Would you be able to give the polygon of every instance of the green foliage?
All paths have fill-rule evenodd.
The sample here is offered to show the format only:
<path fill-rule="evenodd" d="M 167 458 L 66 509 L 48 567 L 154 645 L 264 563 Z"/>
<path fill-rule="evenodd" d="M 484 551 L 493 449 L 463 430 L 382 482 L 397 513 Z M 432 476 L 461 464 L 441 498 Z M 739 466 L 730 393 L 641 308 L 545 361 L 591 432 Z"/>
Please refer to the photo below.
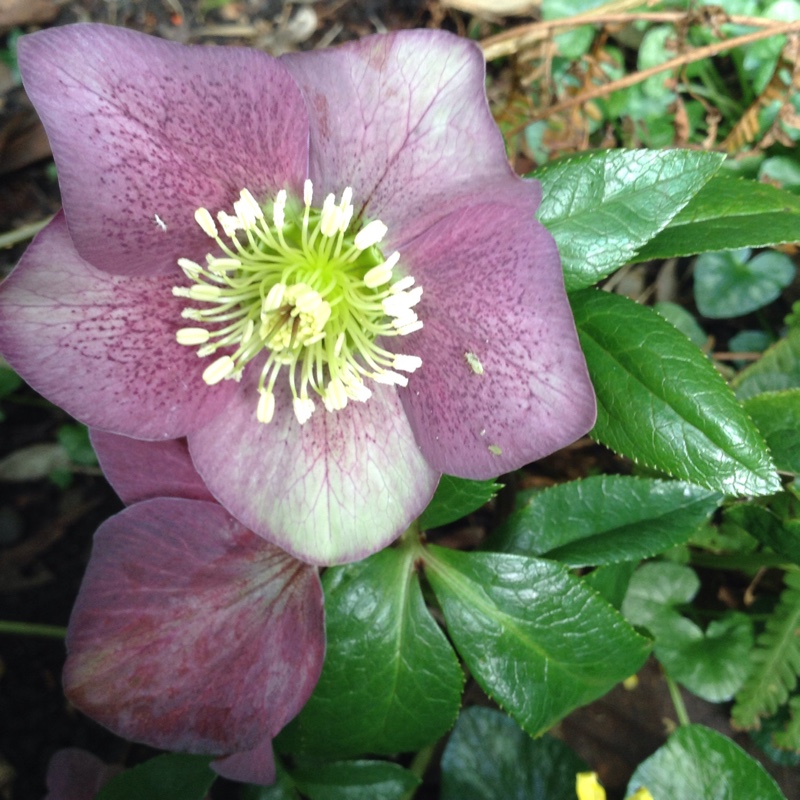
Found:
<path fill-rule="evenodd" d="M 631 778 L 627 790 L 629 794 L 645 786 L 656 800 L 671 798 L 679 799 L 730 800 L 786 800 L 775 782 L 760 764 L 729 739 L 717 732 L 700 725 L 689 725 L 678 728 L 664 745 L 638 767 Z"/>
<path fill-rule="evenodd" d="M 414 562 L 414 552 L 409 548 L 392 548 L 352 565 L 328 569 L 322 578 L 325 592 L 327 651 L 320 682 L 299 716 L 282 732 L 275 745 L 283 752 L 303 753 L 330 758 L 351 757 L 365 752 L 387 754 L 418 749 L 442 736 L 454 723 L 460 704 L 463 676 L 454 652 L 425 607 Z"/>
<path fill-rule="evenodd" d="M 740 250 L 706 253 L 696 259 L 694 274 L 694 291 L 697 308 L 702 315 L 709 318 L 724 318 L 737 317 L 764 307 L 779 297 L 783 289 L 792 283 L 796 268 L 787 255 L 772 251 L 763 252 L 751 258 L 751 252 L 748 247 Z"/>
<path fill-rule="evenodd" d="M 721 618 L 710 623 L 705 631 L 678 612 L 678 607 L 691 603 L 701 585 L 695 573 L 690 567 L 666 562 L 654 562 L 643 565 L 633 576 L 622 609 L 627 619 L 635 625 L 645 627 L 655 638 L 654 653 L 669 675 L 699 696 L 714 703 L 730 699 L 745 680 L 748 670 L 747 657 L 753 644 L 752 623 L 744 614 L 729 611 Z"/>
<path fill-rule="evenodd" d="M 752 503 L 747 503 L 731 507 L 725 511 L 725 519 L 734 523 L 744 529 L 752 536 L 796 564 L 800 564 L 800 530 L 797 519 L 790 519 L 784 520 L 771 510 Z"/>
<path fill-rule="evenodd" d="M 441 478 L 435 494 L 428 506 L 419 518 L 419 525 L 422 530 L 438 527 L 460 519 L 482 506 L 495 496 L 503 485 L 491 480 L 479 481 L 453 477 L 445 474 Z"/>
<path fill-rule="evenodd" d="M 310 764 L 297 767 L 291 774 L 296 786 L 308 800 L 401 800 L 420 783 L 420 779 L 399 765 L 383 761 L 371 761 L 361 760 L 356 761 L 321 764 Z"/>
<path fill-rule="evenodd" d="M 767 392 L 747 399 L 743 405 L 765 439 L 778 469 L 796 474 L 800 473 L 800 387 L 782 392 Z"/>
<path fill-rule="evenodd" d="M 209 768 L 210 757 L 179 754 L 160 755 L 116 776 L 97 794 L 96 800 L 177 800 L 203 800 L 217 775 Z"/>
<path fill-rule="evenodd" d="M 532 800 L 574 800 L 575 774 L 587 768 L 578 756 L 558 739 L 545 735 L 538 739 L 533 739 L 520 729 L 514 721 L 497 710 L 474 706 L 463 710 L 449 739 L 441 760 L 442 782 L 440 800 L 508 800 L 512 798 L 528 798 Z"/>
<path fill-rule="evenodd" d="M 598 419 L 591 435 L 600 442 L 642 464 L 687 481 L 728 494 L 769 494 L 779 490 L 780 484 L 763 439 L 720 375 L 706 358 L 682 334 L 652 310 L 619 296 L 594 290 L 587 290 L 571 295 L 576 324 L 598 400 Z"/>
<path fill-rule="evenodd" d="M 660 259 L 747 247 L 762 247 L 795 242 L 800 239 L 800 197 L 768 185 L 720 174 L 711 178 L 661 232 L 641 247 L 635 258 L 640 261 Z"/>
<path fill-rule="evenodd" d="M 800 695 L 795 695 L 789 702 L 788 706 L 790 714 L 790 719 L 783 731 L 776 732 L 773 736 L 774 744 L 783 749 L 795 752 L 800 758 Z"/>
<path fill-rule="evenodd" d="M 558 245 L 568 291 L 574 291 L 592 285 L 624 264 L 677 214 L 721 166 L 721 157 L 716 154 L 676 150 L 668 152 L 640 150 L 621 150 L 578 155 L 547 165 L 530 176 L 542 181 L 543 197 L 538 217 L 553 235 Z"/>
<path fill-rule="evenodd" d="M 616 611 L 561 565 L 551 561 L 494 553 L 467 553 L 431 546 L 425 550 L 425 573 L 443 610 L 449 634 L 479 685 L 531 735 L 541 735 L 570 711 L 598 697 L 641 666 L 650 648 L 647 640 L 635 633 Z"/>
<path fill-rule="evenodd" d="M 789 389 L 800 388 L 800 328 L 791 328 L 785 337 L 768 349 L 760 359 L 737 374 L 731 383 L 738 397 L 743 400 L 765 392 L 781 391 Z"/>
<path fill-rule="evenodd" d="M 719 493 L 686 483 L 622 476 L 597 476 L 553 487 L 535 495 L 503 524 L 488 544 L 491 549 L 531 556 L 544 556 L 577 567 L 635 561 L 655 555 L 685 541 L 711 515 L 723 498 Z"/>
<path fill-rule="evenodd" d="M 786 703 L 797 682 L 800 671 L 800 638 L 796 635 L 800 626 L 800 572 L 789 571 L 784 575 L 785 587 L 777 605 L 758 638 L 751 656 L 751 669 L 745 683 L 736 695 L 732 712 L 732 721 L 739 728 L 753 728 L 759 726 L 759 718 L 773 715 L 782 704 Z"/>

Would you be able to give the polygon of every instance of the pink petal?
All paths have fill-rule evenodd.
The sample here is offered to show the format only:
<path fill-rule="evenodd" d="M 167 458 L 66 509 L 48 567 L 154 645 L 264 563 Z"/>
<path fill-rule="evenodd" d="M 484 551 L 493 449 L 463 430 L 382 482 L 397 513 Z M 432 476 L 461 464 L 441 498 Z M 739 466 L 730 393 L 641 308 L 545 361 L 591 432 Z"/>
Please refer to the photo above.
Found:
<path fill-rule="evenodd" d="M 58 27 L 22 38 L 18 49 L 25 87 L 45 125 L 57 165 L 66 216 L 78 253 L 96 267 L 118 274 L 147 275 L 175 273 L 179 256 L 198 260 L 208 251 L 210 242 L 193 220 L 197 207 L 228 210 L 242 188 L 248 187 L 257 197 L 285 186 L 300 189 L 307 170 L 308 134 L 307 115 L 300 93 L 284 66 L 274 58 L 252 49 L 219 47 L 187 47 L 120 28 L 93 24 Z M 156 215 L 167 227 L 166 233 L 158 223 Z"/>
<path fill-rule="evenodd" d="M 207 386 L 203 381 L 201 363 L 193 349 L 178 344 L 174 333 L 186 322 L 179 316 L 185 302 L 170 293 L 175 281 L 166 277 L 124 278 L 97 271 L 78 256 L 69 237 L 63 215 L 59 214 L 35 239 L 12 274 L 0 286 L 0 349 L 13 367 L 38 391 L 87 425 L 147 439 L 171 438 L 183 435 L 215 416 L 235 391 L 232 385 Z"/>
<path fill-rule="evenodd" d="M 44 800 L 93 800 L 105 784 L 122 771 L 121 765 L 108 765 L 94 755 L 79 748 L 66 748 L 56 752 L 51 758 L 47 769 L 46 782 L 48 793 Z"/>
<path fill-rule="evenodd" d="M 85 713 L 121 736 L 160 748 L 218 755 L 252 750 L 277 733 L 303 706 L 318 679 L 323 657 L 324 631 L 321 588 L 315 570 L 300 563 L 246 530 L 215 503 L 164 498 L 137 503 L 104 523 L 96 535 L 91 561 L 70 621 L 64 679 L 67 696 Z"/>
<path fill-rule="evenodd" d="M 197 500 L 214 500 L 193 465 L 185 439 L 174 439 L 156 442 L 145 441 L 108 433 L 93 429 L 91 433 L 91 441 L 105 476 L 126 505 L 144 500 L 159 497 L 172 497 Z"/>
<path fill-rule="evenodd" d="M 251 750 L 229 756 L 212 762 L 211 766 L 220 775 L 228 779 L 250 784 L 263 785 L 270 785 L 275 782 L 276 774 L 274 758 L 272 748 L 272 740 L 268 737 L 258 744 Z"/>
<path fill-rule="evenodd" d="M 595 400 L 564 289 L 559 258 L 551 235 L 533 219 L 530 207 L 494 204 L 476 206 L 446 218 L 408 245 L 403 255 L 424 291 L 416 310 L 424 325 L 421 331 L 389 341 L 387 346 L 421 357 L 423 365 L 410 379 L 408 388 L 399 391 L 416 438 L 429 463 L 438 470 L 461 477 L 484 479 L 518 468 L 576 440 L 594 425 Z"/>
<path fill-rule="evenodd" d="M 460 198 L 481 193 L 487 185 L 500 180 L 511 183 L 516 181 L 507 162 L 502 137 L 489 112 L 484 90 L 485 64 L 480 49 L 472 42 L 442 31 L 414 30 L 364 38 L 334 49 L 282 56 L 304 93 L 311 121 L 311 176 L 320 195 L 353 186 L 355 204 L 366 204 L 369 217 L 382 219 L 389 227 L 392 247 L 416 235 L 461 202 Z"/>
<path fill-rule="evenodd" d="M 276 392 L 276 414 L 271 424 L 259 424 L 255 416 L 257 397 L 253 378 L 244 377 L 240 395 L 213 421 L 189 437 L 189 448 L 199 473 L 218 500 L 252 530 L 301 559 L 318 565 L 354 561 L 384 546 L 400 535 L 428 504 L 439 477 L 425 461 L 413 437 L 400 402 L 393 388 L 372 384 L 373 396 L 365 403 L 351 402 L 343 411 L 327 412 L 320 401 L 310 420 L 301 427 L 293 414 L 289 389 L 279 382 Z"/>

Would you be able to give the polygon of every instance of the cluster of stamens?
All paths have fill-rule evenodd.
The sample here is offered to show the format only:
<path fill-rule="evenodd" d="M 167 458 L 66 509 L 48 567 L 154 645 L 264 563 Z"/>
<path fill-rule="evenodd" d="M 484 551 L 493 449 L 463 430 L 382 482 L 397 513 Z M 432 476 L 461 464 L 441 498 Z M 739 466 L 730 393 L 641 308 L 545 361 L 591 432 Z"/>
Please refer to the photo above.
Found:
<path fill-rule="evenodd" d="M 177 263 L 192 285 L 172 288 L 173 294 L 204 305 L 184 308 L 182 316 L 198 325 L 177 330 L 179 344 L 196 347 L 199 357 L 217 356 L 203 371 L 203 379 L 209 386 L 224 380 L 241 380 L 246 365 L 257 356 L 266 355 L 258 383 L 257 419 L 265 424 L 272 420 L 275 409 L 275 384 L 284 370 L 293 396 L 293 410 L 301 425 L 310 418 L 315 408 L 314 396 L 320 397 L 328 412 L 343 409 L 349 400 L 366 401 L 372 394 L 364 379 L 391 385 L 407 386 L 406 375 L 421 367 L 421 359 L 413 355 L 395 354 L 377 345 L 378 338 L 410 334 L 423 326 L 413 309 L 423 293 L 411 276 L 396 278 L 393 273 L 400 257 L 396 251 L 386 259 L 378 246 L 388 230 L 380 220 L 351 228 L 354 212 L 351 189 L 346 187 L 338 204 L 333 194 L 327 195 L 321 209 L 312 208 L 312 181 L 305 181 L 303 208 L 290 202 L 285 190 L 279 191 L 270 209 L 262 207 L 246 188 L 233 206 L 234 215 L 219 211 L 216 224 L 208 209 L 198 208 L 194 218 L 224 255 L 207 255 L 205 267 L 183 258 Z M 227 240 L 221 238 L 217 222 Z"/>

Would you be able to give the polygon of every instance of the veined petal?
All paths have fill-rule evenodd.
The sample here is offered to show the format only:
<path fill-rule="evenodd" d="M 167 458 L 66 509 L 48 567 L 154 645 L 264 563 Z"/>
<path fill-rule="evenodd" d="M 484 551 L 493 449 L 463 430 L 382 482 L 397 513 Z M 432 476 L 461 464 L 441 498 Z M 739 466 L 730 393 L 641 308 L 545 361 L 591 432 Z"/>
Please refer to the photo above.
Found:
<path fill-rule="evenodd" d="M 64 207 L 73 241 L 81 257 L 101 269 L 117 274 L 146 275 L 175 273 L 177 258 L 201 259 L 208 250 L 208 240 L 193 220 L 196 208 L 228 208 L 245 186 L 258 195 L 289 186 L 300 192 L 306 174 L 308 146 L 307 113 L 298 89 L 284 66 L 276 59 L 256 50 L 240 48 L 188 47 L 116 27 L 81 24 L 50 29 L 24 37 L 19 43 L 19 61 L 25 87 L 45 126 L 58 169 Z"/>
<path fill-rule="evenodd" d="M 109 765 L 93 754 L 79 748 L 65 748 L 54 753 L 48 764 L 46 778 L 46 786 L 49 792 L 43 800 L 94 800 L 104 785 L 123 770 L 122 766 L 115 764 Z"/>
<path fill-rule="evenodd" d="M 166 277 L 124 278 L 96 270 L 78 256 L 69 237 L 63 214 L 59 214 L 34 240 L 11 275 L 0 286 L 0 350 L 19 374 L 43 395 L 88 425 L 146 439 L 175 438 L 206 422 L 222 410 L 235 389 L 230 385 L 208 387 L 203 381 L 195 352 L 179 345 L 174 337 L 183 320 L 179 315 L 186 302 L 171 295 L 172 280 Z"/>
<path fill-rule="evenodd" d="M 525 206 L 478 205 L 445 218 L 411 243 L 404 254 L 411 272 L 426 289 L 416 310 L 424 323 L 422 330 L 386 345 L 414 353 L 422 359 L 422 367 L 409 378 L 408 388 L 398 390 L 418 442 L 430 464 L 442 472 L 482 480 L 518 468 L 573 442 L 594 426 L 595 400 L 563 284 L 560 262 L 553 238 Z M 474 235 L 478 219 L 482 233 Z"/>
<path fill-rule="evenodd" d="M 216 503 L 164 498 L 137 503 L 104 523 L 96 534 L 91 560 L 70 620 L 64 681 L 66 694 L 75 705 L 120 736 L 160 748 L 221 755 L 252 750 L 277 733 L 302 708 L 318 678 L 325 648 L 321 589 L 316 572 L 248 531 Z"/>
<path fill-rule="evenodd" d="M 390 227 L 389 249 L 421 232 L 453 207 L 461 196 L 480 192 L 487 183 L 501 179 L 512 183 L 516 180 L 508 164 L 501 135 L 491 116 L 484 90 L 485 62 L 476 44 L 443 31 L 411 30 L 364 38 L 333 49 L 281 56 L 303 91 L 310 115 L 311 133 L 310 171 L 316 192 L 338 192 L 345 184 L 353 187 L 357 216 L 366 202 L 368 218 L 379 218 Z"/>
<path fill-rule="evenodd" d="M 270 785 L 274 783 L 276 774 L 271 737 L 266 737 L 253 749 L 243 752 L 233 754 L 224 758 L 215 760 L 211 765 L 216 772 L 223 777 L 243 783 L 262 785 Z"/>
<path fill-rule="evenodd" d="M 218 500 L 251 529 L 301 559 L 316 564 L 334 564 L 356 560 L 380 549 L 401 534 L 428 504 L 440 475 L 427 464 L 413 437 L 394 388 L 375 385 L 369 402 L 348 404 L 345 409 L 331 413 L 318 409 L 303 426 L 295 418 L 288 387 L 276 386 L 276 413 L 270 424 L 259 424 L 255 419 L 256 394 L 254 382 L 244 378 L 239 394 L 222 415 L 189 437 L 189 449 L 199 473 Z"/>
<path fill-rule="evenodd" d="M 146 441 L 109 433 L 94 429 L 90 431 L 91 441 L 104 474 L 123 502 L 128 505 L 144 500 L 160 497 L 171 497 L 198 500 L 214 500 L 192 463 L 185 438 L 160 441 Z"/>

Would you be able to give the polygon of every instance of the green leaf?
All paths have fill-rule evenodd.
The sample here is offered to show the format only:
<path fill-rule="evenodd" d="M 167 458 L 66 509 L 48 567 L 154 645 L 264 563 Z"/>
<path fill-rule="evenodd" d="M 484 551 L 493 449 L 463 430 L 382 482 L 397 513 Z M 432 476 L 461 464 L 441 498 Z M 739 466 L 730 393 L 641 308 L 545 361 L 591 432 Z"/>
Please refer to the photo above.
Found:
<path fill-rule="evenodd" d="M 752 621 L 746 615 L 732 612 L 710 623 L 705 632 L 693 622 L 678 613 L 675 606 L 689 603 L 694 597 L 700 585 L 696 575 L 690 568 L 669 562 L 656 562 L 643 565 L 633 576 L 623 606 L 623 613 L 633 624 L 645 627 L 655 636 L 655 655 L 670 676 L 704 699 L 714 703 L 730 699 L 743 683 L 749 671 L 748 657 L 753 645 Z"/>
<path fill-rule="evenodd" d="M 637 566 L 636 562 L 624 562 L 601 566 L 582 576 L 582 580 L 617 610 L 621 609 L 622 603 L 627 592 L 630 580 Z"/>
<path fill-rule="evenodd" d="M 557 242 L 563 265 L 567 290 L 572 291 L 592 285 L 626 263 L 678 213 L 721 166 L 722 157 L 715 154 L 684 150 L 612 150 L 569 157 L 545 166 L 531 175 L 542 182 L 543 197 L 538 219 L 550 230 Z"/>
<path fill-rule="evenodd" d="M 400 800 L 421 781 L 411 772 L 396 764 L 387 762 L 362 760 L 358 761 L 308 765 L 293 770 L 292 775 L 299 790 L 311 800 Z"/>
<path fill-rule="evenodd" d="M 784 579 L 786 586 L 762 633 L 758 637 L 755 649 L 751 655 L 751 669 L 745 684 L 738 693 L 732 711 L 732 721 L 738 728 L 749 728 L 758 727 L 760 717 L 774 715 L 780 705 L 786 703 L 797 682 L 800 671 L 800 637 L 796 634 L 800 627 L 800 572 L 785 572 Z"/>
<path fill-rule="evenodd" d="M 682 306 L 671 302 L 658 302 L 653 305 L 653 309 L 668 321 L 689 339 L 697 348 L 702 348 L 708 340 L 708 336 L 699 324 L 694 316 Z"/>
<path fill-rule="evenodd" d="M 688 725 L 679 728 L 662 747 L 636 769 L 628 785 L 627 792 L 631 794 L 641 787 L 646 787 L 654 798 L 721 800 L 786 800 L 775 782 L 758 762 L 754 760 L 728 738 L 717 732 L 699 725 Z"/>
<path fill-rule="evenodd" d="M 442 781 L 440 800 L 508 800 L 512 798 L 530 798 L 534 800 L 575 800 L 575 774 L 587 768 L 584 762 L 569 748 L 560 741 L 548 735 L 535 740 L 517 726 L 513 720 L 495 709 L 474 706 L 465 709 L 461 714 L 441 759 Z"/>
<path fill-rule="evenodd" d="M 322 578 L 325 592 L 327 651 L 319 684 L 301 713 L 281 734 L 275 744 L 281 752 L 302 753 L 329 758 L 345 758 L 365 753 L 388 754 L 419 749 L 443 735 L 453 724 L 458 713 L 464 678 L 455 653 L 430 615 L 423 600 L 411 548 L 391 548 L 353 565 L 328 569 Z"/>
<path fill-rule="evenodd" d="M 170 754 L 158 756 L 144 763 L 115 776 L 97 795 L 96 800 L 168 800 L 203 800 L 217 775 L 209 767 L 210 757 L 179 754 Z"/>
<path fill-rule="evenodd" d="M 744 403 L 744 407 L 764 437 L 772 455 L 777 468 L 787 472 L 800 473 L 800 389 L 792 389 L 788 391 L 764 393 L 747 399 Z"/>
<path fill-rule="evenodd" d="M 798 521 L 792 520 L 784 522 L 770 510 L 750 503 L 735 506 L 728 508 L 725 513 L 725 519 L 734 523 L 745 529 L 749 534 L 796 564 L 800 564 L 800 530 L 791 524 Z"/>
<path fill-rule="evenodd" d="M 711 515 L 723 498 L 721 494 L 698 486 L 680 482 L 619 476 L 597 476 L 556 486 L 534 495 L 526 506 L 513 513 L 487 545 L 491 549 L 531 556 L 545 556 L 574 567 L 636 561 L 658 554 L 677 544 L 686 542 L 695 530 Z"/>
<path fill-rule="evenodd" d="M 772 251 L 763 252 L 751 259 L 749 249 L 706 253 L 698 257 L 694 271 L 694 295 L 698 311 L 707 318 L 727 318 L 743 316 L 767 305 L 779 297 L 783 289 L 791 283 L 796 271 L 793 263 L 788 256 Z"/>
<path fill-rule="evenodd" d="M 97 466 L 98 462 L 90 441 L 87 426 L 79 424 L 61 425 L 56 436 L 72 462 L 86 466 Z"/>
<path fill-rule="evenodd" d="M 683 210 L 675 216 L 664 230 L 640 249 L 636 257 L 637 262 L 747 247 L 762 247 L 798 241 L 800 237 L 800 197 L 768 185 L 719 174 L 705 184 Z"/>
<path fill-rule="evenodd" d="M 434 497 L 419 519 L 420 529 L 425 530 L 442 526 L 462 518 L 491 500 L 503 486 L 492 480 L 481 481 L 459 478 L 444 474 L 441 478 Z"/>
<path fill-rule="evenodd" d="M 425 573 L 442 607 L 451 638 L 479 685 L 531 735 L 540 735 L 575 708 L 605 694 L 616 683 L 637 671 L 648 654 L 649 642 L 632 630 L 616 611 L 558 563 L 512 555 L 476 552 L 468 553 L 431 546 L 425 549 Z"/>
<path fill-rule="evenodd" d="M 800 328 L 792 328 L 785 337 L 769 348 L 759 360 L 737 374 L 731 382 L 739 399 L 744 400 L 764 392 L 779 391 L 800 387 Z"/>
<path fill-rule="evenodd" d="M 620 296 L 588 289 L 572 296 L 573 312 L 598 401 L 598 420 L 590 435 L 617 452 L 678 478 L 729 494 L 767 494 L 779 491 L 780 485 L 763 439 L 713 365 L 675 328 L 651 310 Z"/>
<path fill-rule="evenodd" d="M 0 365 L 0 398 L 6 397 L 14 392 L 22 385 L 23 381 L 14 370 L 9 367 L 4 365 Z"/>

